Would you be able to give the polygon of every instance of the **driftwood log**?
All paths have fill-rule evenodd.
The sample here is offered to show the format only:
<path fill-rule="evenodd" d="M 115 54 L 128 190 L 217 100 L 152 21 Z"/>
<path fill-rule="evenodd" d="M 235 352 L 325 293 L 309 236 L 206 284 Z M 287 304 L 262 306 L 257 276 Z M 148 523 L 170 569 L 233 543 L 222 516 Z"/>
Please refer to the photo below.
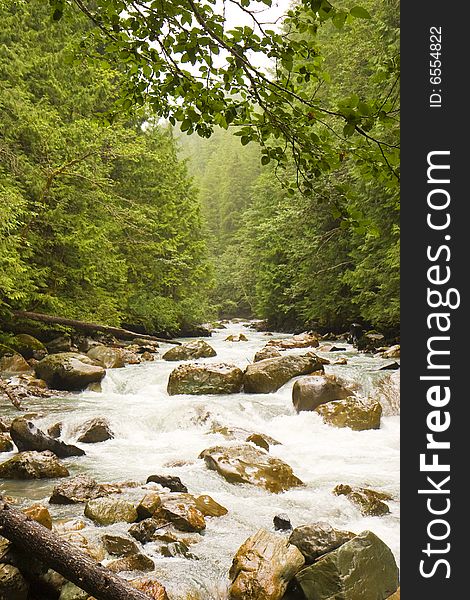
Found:
<path fill-rule="evenodd" d="M 39 560 L 47 567 L 51 568 L 98 600 L 148 600 L 148 596 L 134 588 L 125 580 L 119 577 L 95 561 L 76 547 L 52 532 L 42 525 L 30 519 L 20 511 L 10 506 L 0 497 L 0 535 L 11 541 L 21 551 Z"/>
<path fill-rule="evenodd" d="M 12 311 L 15 317 L 39 321 L 45 323 L 68 326 L 80 331 L 92 333 L 95 332 L 100 332 L 115 336 L 119 339 L 126 340 L 132 340 L 135 338 L 139 338 L 151 341 L 155 341 L 170 344 L 181 345 L 181 343 L 175 340 L 162 338 L 130 331 L 122 328 L 109 326 L 60 317 L 39 313 L 24 311 Z"/>

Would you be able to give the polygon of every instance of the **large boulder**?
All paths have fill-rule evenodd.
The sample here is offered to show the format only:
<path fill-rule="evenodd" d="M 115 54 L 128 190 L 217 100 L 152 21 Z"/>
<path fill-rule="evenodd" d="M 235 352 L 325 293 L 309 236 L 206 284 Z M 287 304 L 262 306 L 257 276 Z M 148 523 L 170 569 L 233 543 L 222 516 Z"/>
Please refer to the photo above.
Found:
<path fill-rule="evenodd" d="M 261 529 L 245 541 L 238 550 L 233 560 L 229 573 L 230 581 L 229 600 L 279 600 L 283 597 L 289 582 L 301 568 L 304 563 L 304 558 L 297 548 L 289 544 L 285 537 Z"/>
<path fill-rule="evenodd" d="M 293 386 L 292 395 L 293 404 L 297 412 L 304 411 L 312 411 L 322 404 L 336 400 L 345 399 L 354 392 L 350 389 L 333 375 L 316 375 L 302 378 L 296 381 Z"/>
<path fill-rule="evenodd" d="M 7 564 L 0 564 L 0 598 L 6 600 L 26 600 L 28 596 L 29 585 L 18 569 L 14 566 Z"/>
<path fill-rule="evenodd" d="M 372 532 L 366 531 L 342 545 L 337 549 L 319 558 L 314 564 L 303 569 L 296 575 L 296 580 L 305 595 L 306 600 L 331 600 L 337 598 L 343 600 L 385 600 L 398 589 L 398 568 L 390 548 Z"/>
<path fill-rule="evenodd" d="M 86 356 L 81 354 L 68 352 L 49 355 L 35 365 L 35 372 L 37 377 L 46 381 L 49 386 L 55 389 L 64 390 L 81 390 L 85 388 L 90 384 L 100 382 L 104 377 L 106 372 L 104 368 L 96 364 L 93 360 Z"/>
<path fill-rule="evenodd" d="M 191 494 L 168 494 L 161 497 L 161 505 L 154 514 L 154 518 L 172 523 L 178 530 L 186 532 L 194 532 L 199 533 L 206 528 L 206 524 L 204 516 L 197 506 L 196 500 Z"/>
<path fill-rule="evenodd" d="M 297 547 L 301 552 L 304 557 L 307 564 L 310 564 L 323 555 L 334 550 L 346 542 L 355 537 L 355 534 L 347 531 L 336 530 L 327 523 L 323 522 L 317 522 L 308 524 L 295 528 L 289 538 L 289 543 Z"/>
<path fill-rule="evenodd" d="M 281 354 L 277 348 L 273 346 L 267 345 L 257 352 L 254 357 L 253 362 L 259 362 L 266 359 L 275 358 L 281 357 Z"/>
<path fill-rule="evenodd" d="M 106 418 L 100 417 L 95 417 L 85 422 L 76 430 L 76 434 L 80 437 L 76 440 L 81 443 L 99 443 L 114 438 L 114 434 L 111 430 L 109 422 Z"/>
<path fill-rule="evenodd" d="M 304 355 L 293 355 L 263 360 L 249 365 L 245 371 L 244 380 L 245 393 L 268 393 L 276 391 L 292 378 L 296 376 L 308 374 L 319 370 L 323 372 L 324 368 L 319 358 L 313 353 L 308 353 Z"/>
<path fill-rule="evenodd" d="M 86 455 L 84 451 L 76 446 L 67 444 L 47 435 L 38 428 L 31 422 L 19 416 L 12 422 L 10 430 L 11 437 L 20 452 L 25 451 L 35 450 L 40 452 L 45 450 L 49 450 L 59 457 L 64 458 L 74 456 L 81 456 Z"/>
<path fill-rule="evenodd" d="M 247 483 L 264 488 L 274 493 L 278 493 L 294 487 L 303 485 L 302 481 L 293 474 L 292 468 L 281 460 L 273 457 L 261 449 L 250 444 L 244 444 L 235 446 L 219 446 L 206 449 L 200 454 L 199 458 L 203 458 L 208 468 L 216 471 L 231 483 Z"/>
<path fill-rule="evenodd" d="M 61 464 L 55 455 L 49 451 L 39 452 L 33 451 L 19 453 L 0 465 L 0 479 L 11 479 L 24 480 L 48 478 L 68 477 L 69 472 L 65 466 Z"/>
<path fill-rule="evenodd" d="M 9 346 L 14 349 L 26 359 L 34 358 L 35 359 L 40 360 L 46 356 L 48 352 L 46 346 L 36 338 L 28 334 L 21 333 L 16 335 L 14 338 L 9 341 Z"/>
<path fill-rule="evenodd" d="M 133 503 L 123 499 L 112 497 L 102 497 L 87 501 L 85 508 L 84 514 L 94 522 L 99 525 L 109 525 L 120 522 L 134 523 L 138 517 L 136 508 Z"/>
<path fill-rule="evenodd" d="M 313 334 L 305 332 L 297 335 L 295 335 L 291 338 L 279 339 L 275 339 L 271 340 L 266 344 L 269 346 L 274 346 L 278 348 L 285 349 L 303 348 L 312 347 L 319 347 L 319 342 L 317 337 Z"/>
<path fill-rule="evenodd" d="M 195 360 L 201 358 L 213 357 L 216 356 L 216 352 L 208 343 L 203 340 L 195 340 L 183 344 L 180 346 L 176 346 L 170 349 L 164 354 L 162 358 L 167 361 L 176 361 Z"/>
<path fill-rule="evenodd" d="M 344 495 L 358 508 L 364 516 L 382 516 L 390 513 L 389 507 L 383 500 L 392 500 L 391 496 L 385 493 L 366 488 L 357 487 L 353 487 L 343 484 L 339 484 L 334 488 L 333 493 L 336 495 Z"/>
<path fill-rule="evenodd" d="M 167 390 L 169 395 L 184 394 L 192 394 L 196 395 L 205 394 L 228 394 L 237 393 L 241 391 L 243 384 L 243 373 L 239 368 L 234 365 L 221 363 L 213 364 L 201 364 L 194 363 L 179 365 L 170 375 Z"/>
<path fill-rule="evenodd" d="M 382 408 L 379 402 L 371 400 L 366 400 L 354 397 L 350 397 L 345 399 L 326 403 L 319 406 L 315 409 L 322 417 L 325 422 L 336 427 L 348 427 L 355 431 L 359 431 L 371 429 L 379 429 L 382 412 Z"/>
<path fill-rule="evenodd" d="M 6 355 L 0 358 L 0 374 L 6 377 L 23 373 L 26 373 L 32 370 L 32 368 L 21 354 L 16 353 L 12 355 Z"/>
<path fill-rule="evenodd" d="M 49 501 L 52 504 L 66 504 L 83 503 L 89 500 L 106 496 L 113 493 L 118 493 L 121 491 L 119 486 L 110 484 L 99 484 L 92 478 L 84 474 L 80 474 L 63 481 L 55 486 Z"/>
<path fill-rule="evenodd" d="M 125 354 L 122 348 L 113 348 L 102 345 L 98 345 L 87 351 L 87 356 L 98 363 L 105 368 L 121 368 L 125 366 Z"/>

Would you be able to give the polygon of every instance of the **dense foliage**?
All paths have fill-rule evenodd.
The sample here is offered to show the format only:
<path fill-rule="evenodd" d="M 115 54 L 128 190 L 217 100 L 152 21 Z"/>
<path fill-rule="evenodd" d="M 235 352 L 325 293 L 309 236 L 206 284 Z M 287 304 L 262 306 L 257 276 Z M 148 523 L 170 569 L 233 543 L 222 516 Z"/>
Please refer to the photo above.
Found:
<path fill-rule="evenodd" d="M 70 55 L 90 29 L 90 22 L 77 10 L 71 11 L 57 24 L 51 25 L 50 7 L 42 0 L 27 2 L 4 2 L 0 4 L 0 70 L 0 311 L 5 319 L 9 309 L 26 309 L 113 324 L 124 322 L 142 324 L 156 331 L 175 331 L 189 322 L 204 319 L 204 282 L 207 278 L 198 204 L 184 165 L 178 158 L 171 131 L 157 126 L 143 112 L 105 127 L 98 117 L 108 111 L 116 97 L 123 76 L 118 68 L 105 67 L 99 62 L 82 61 L 71 64 Z"/>

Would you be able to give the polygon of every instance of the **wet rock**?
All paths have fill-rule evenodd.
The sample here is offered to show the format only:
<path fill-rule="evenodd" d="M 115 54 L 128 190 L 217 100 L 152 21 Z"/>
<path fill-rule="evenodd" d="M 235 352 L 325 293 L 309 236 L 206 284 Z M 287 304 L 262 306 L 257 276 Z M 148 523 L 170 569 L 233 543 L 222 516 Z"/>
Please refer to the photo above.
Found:
<path fill-rule="evenodd" d="M 96 346 L 87 352 L 87 356 L 98 363 L 103 367 L 107 369 L 116 368 L 121 368 L 125 366 L 125 355 L 123 349 L 108 347 L 102 345 L 100 346 Z"/>
<path fill-rule="evenodd" d="M 169 600 L 165 589 L 163 585 L 154 579 L 146 578 L 139 578 L 130 582 L 132 586 L 141 591 L 145 593 L 150 598 L 154 600 Z"/>
<path fill-rule="evenodd" d="M 256 363 L 250 364 L 245 371 L 244 382 L 245 392 L 250 393 L 268 393 L 276 391 L 291 379 L 296 376 L 308 374 L 318 370 L 323 371 L 323 366 L 317 356 L 311 352 L 304 355 L 295 355 L 285 356 L 278 358 L 267 359 Z"/>
<path fill-rule="evenodd" d="M 80 519 L 75 518 L 67 520 L 56 520 L 53 526 L 54 531 L 60 535 L 63 534 L 80 531 L 86 528 L 86 523 Z"/>
<path fill-rule="evenodd" d="M 282 514 L 275 515 L 273 519 L 273 525 L 275 530 L 282 531 L 287 531 L 292 530 L 292 525 L 289 516 L 286 514 L 282 513 Z"/>
<path fill-rule="evenodd" d="M 357 506 L 363 515 L 368 516 L 382 516 L 390 513 L 389 507 L 383 500 L 391 500 L 391 496 L 387 494 L 366 488 L 352 487 L 348 485 L 340 484 L 334 488 L 333 493 L 336 495 L 345 495 L 353 504 Z"/>
<path fill-rule="evenodd" d="M 21 452 L 0 465 L 0 479 L 12 479 L 23 480 L 64 477 L 68 476 L 69 472 L 65 466 L 61 464 L 55 455 L 49 451 L 40 452 L 35 451 Z"/>
<path fill-rule="evenodd" d="M 129 528 L 128 533 L 135 539 L 143 544 L 152 541 L 157 531 L 161 530 L 168 522 L 164 520 L 161 520 L 153 518 L 149 518 L 139 522 L 133 525 Z"/>
<path fill-rule="evenodd" d="M 46 356 L 48 352 L 46 346 L 36 338 L 28 334 L 17 334 L 9 343 L 9 345 L 26 359 L 34 358 L 35 359 L 40 360 Z"/>
<path fill-rule="evenodd" d="M 201 532 L 206 528 L 206 524 L 204 516 L 198 508 L 194 497 L 189 494 L 178 494 L 176 495 L 170 495 L 162 496 L 162 506 L 153 514 L 157 519 L 161 519 L 171 523 L 178 529 L 185 532 Z"/>
<path fill-rule="evenodd" d="M 103 545 L 90 540 L 84 532 L 75 531 L 59 532 L 59 534 L 62 539 L 76 546 L 83 552 L 98 562 L 102 561 L 106 556 L 106 552 Z"/>
<path fill-rule="evenodd" d="M 202 513 L 204 517 L 208 516 L 213 517 L 220 517 L 226 515 L 228 512 L 227 508 L 226 508 L 215 501 L 211 496 L 207 495 L 201 495 L 195 499 L 195 504 L 197 509 Z"/>
<path fill-rule="evenodd" d="M 187 545 L 180 541 L 172 542 L 167 544 L 160 547 L 159 551 L 162 556 L 171 558 L 181 556 L 185 558 L 197 558 L 190 553 Z"/>
<path fill-rule="evenodd" d="M 293 473 L 291 467 L 278 458 L 273 458 L 264 451 L 249 444 L 237 445 L 239 446 L 214 447 L 204 450 L 199 457 L 204 459 L 208 468 L 216 471 L 231 483 L 247 483 L 264 488 L 274 493 L 278 493 L 304 484 Z"/>
<path fill-rule="evenodd" d="M 241 391 L 243 384 L 243 373 L 237 366 L 222 363 L 212 364 L 200 364 L 194 363 L 181 365 L 174 370 L 170 375 L 167 389 L 169 395 L 184 394 L 228 394 L 237 393 Z"/>
<path fill-rule="evenodd" d="M 389 363 L 383 366 L 378 369 L 379 371 L 398 370 L 400 369 L 400 364 L 396 362 L 391 362 L 393 363 Z"/>
<path fill-rule="evenodd" d="M 155 493 L 150 493 L 145 495 L 136 508 L 139 520 L 143 520 L 152 517 L 157 510 L 162 504 L 161 499 L 159 495 Z"/>
<path fill-rule="evenodd" d="M 5 433 L 0 433 L 0 452 L 9 452 L 13 450 L 13 444 L 10 435 Z"/>
<path fill-rule="evenodd" d="M 151 353 L 147 351 L 144 351 L 141 355 L 141 359 L 142 361 L 151 362 L 155 360 L 155 354 Z"/>
<path fill-rule="evenodd" d="M 297 547 L 303 555 L 307 564 L 311 564 L 318 558 L 323 555 L 336 549 L 346 542 L 355 537 L 355 534 L 347 531 L 337 530 L 327 523 L 323 522 L 318 522 L 298 527 L 294 529 L 289 539 L 289 543 Z"/>
<path fill-rule="evenodd" d="M 0 417 L 0 432 L 9 432 L 13 419 L 12 419 L 8 417 Z"/>
<path fill-rule="evenodd" d="M 26 600 L 28 596 L 29 585 L 18 569 L 14 566 L 7 564 L 0 564 L 0 598 L 6 600 Z"/>
<path fill-rule="evenodd" d="M 291 338 L 281 339 L 282 340 L 276 339 L 271 340 L 266 344 L 269 346 L 274 346 L 278 348 L 287 349 L 301 348 L 314 347 L 319 347 L 319 342 L 317 336 L 310 333 L 300 333 L 302 334 L 295 335 Z"/>
<path fill-rule="evenodd" d="M 244 342 L 248 341 L 248 338 L 242 333 L 238 333 L 240 334 L 235 334 L 229 335 L 226 339 L 225 337 L 225 341 L 234 342 Z"/>
<path fill-rule="evenodd" d="M 0 360 L 0 373 L 5 377 L 19 374 L 28 372 L 32 370 L 31 366 L 28 363 L 20 354 L 14 354 L 11 356 L 3 356 Z"/>
<path fill-rule="evenodd" d="M 138 517 L 136 507 L 131 502 L 119 498 L 107 497 L 102 497 L 90 500 L 86 504 L 84 514 L 94 522 L 99 525 L 109 525 L 120 522 L 134 523 Z"/>
<path fill-rule="evenodd" d="M 115 573 L 126 571 L 140 571 L 145 572 L 154 570 L 155 566 L 154 562 L 147 556 L 141 553 L 133 554 L 120 559 L 114 560 L 107 564 L 107 568 L 111 571 Z"/>
<path fill-rule="evenodd" d="M 314 410 L 322 404 L 336 400 L 345 399 L 354 392 L 333 375 L 320 375 L 305 377 L 295 381 L 292 392 L 292 398 L 293 404 L 297 412 Z"/>
<path fill-rule="evenodd" d="M 254 357 L 253 362 L 257 362 L 268 359 L 273 358 L 281 357 L 281 354 L 277 348 L 273 346 L 266 346 L 260 350 L 256 353 Z"/>
<path fill-rule="evenodd" d="M 67 504 L 82 503 L 94 499 L 121 492 L 119 485 L 107 484 L 99 484 L 93 479 L 86 475 L 80 474 L 63 481 L 54 487 L 53 492 L 49 501 L 52 504 Z"/>
<path fill-rule="evenodd" d="M 340 598 L 344 600 L 384 600 L 398 589 L 398 569 L 392 553 L 388 546 L 373 533 L 366 531 L 344 544 L 337 549 L 323 556 L 312 565 L 301 570 L 296 576 L 296 580 L 300 586 L 307 600 L 330 600 L 334 598 Z"/>
<path fill-rule="evenodd" d="M 125 364 L 133 365 L 136 364 L 140 364 L 141 362 L 141 357 L 137 352 L 126 349 L 124 350 L 123 351 L 123 357 Z"/>
<path fill-rule="evenodd" d="M 162 486 L 167 488 L 173 492 L 178 492 L 187 493 L 188 491 L 187 487 L 183 484 L 180 478 L 176 476 L 154 475 L 150 475 L 147 479 L 146 483 L 154 482 Z"/>
<path fill-rule="evenodd" d="M 35 504 L 23 510 L 24 514 L 25 514 L 31 519 L 39 523 L 45 527 L 51 530 L 52 528 L 52 519 L 50 514 L 47 508 L 39 504 Z"/>
<path fill-rule="evenodd" d="M 386 373 L 376 385 L 373 395 L 374 400 L 378 400 L 383 408 L 383 415 L 385 416 L 400 415 L 400 370 Z"/>
<path fill-rule="evenodd" d="M 139 548 L 133 540 L 126 538 L 122 536 L 109 534 L 104 534 L 101 539 L 106 550 L 108 554 L 122 556 L 127 556 L 139 553 Z"/>
<path fill-rule="evenodd" d="M 60 595 L 59 600 L 88 600 L 89 596 L 88 592 L 83 591 L 71 582 L 66 582 L 64 586 L 62 587 Z"/>
<path fill-rule="evenodd" d="M 239 549 L 236 554 L 229 572 L 229 576 L 232 582 L 229 591 L 229 600 L 279 600 L 283 597 L 289 582 L 301 568 L 304 563 L 304 558 L 297 548 L 289 544 L 285 537 L 280 536 L 262 529 L 246 540 Z"/>
<path fill-rule="evenodd" d="M 65 335 L 56 337 L 51 341 L 46 344 L 47 350 L 52 354 L 62 353 L 66 353 L 71 352 L 72 346 L 72 340 L 70 335 L 66 334 Z"/>
<path fill-rule="evenodd" d="M 347 365 L 348 363 L 348 362 L 346 358 L 343 357 L 338 359 L 331 365 L 336 366 Z"/>
<path fill-rule="evenodd" d="M 355 431 L 359 431 L 371 429 L 379 429 L 382 412 L 382 408 L 379 402 L 352 397 L 345 399 L 326 403 L 319 406 L 315 409 L 322 417 L 325 423 L 338 427 L 348 427 Z"/>
<path fill-rule="evenodd" d="M 74 432 L 79 435 L 77 441 L 81 443 L 99 443 L 114 438 L 114 435 L 110 428 L 109 421 L 105 418 L 101 417 L 97 417 L 89 420 L 84 423 Z"/>
<path fill-rule="evenodd" d="M 384 345 L 385 336 L 384 335 L 374 331 L 366 333 L 360 337 L 355 345 L 358 350 L 366 352 L 375 352 L 379 347 Z"/>
<path fill-rule="evenodd" d="M 162 358 L 167 361 L 174 361 L 195 360 L 200 358 L 204 358 L 216 356 L 216 352 L 208 343 L 203 340 L 194 340 L 172 348 L 165 353 Z"/>
<path fill-rule="evenodd" d="M 47 434 L 51 437 L 55 439 L 59 438 L 61 436 L 63 424 L 61 422 L 57 422 L 49 427 L 47 430 Z"/>
<path fill-rule="evenodd" d="M 281 445 L 278 441 L 271 437 L 265 434 L 259 433 L 253 433 L 248 436 L 245 440 L 246 442 L 250 442 L 268 451 L 269 451 L 270 446 Z"/>
<path fill-rule="evenodd" d="M 55 439 L 47 435 L 38 428 L 31 422 L 21 417 L 13 420 L 10 430 L 10 436 L 20 452 L 34 450 L 39 451 L 49 450 L 60 458 L 64 458 L 74 456 L 82 456 L 86 453 L 81 449 L 73 445 L 66 444 Z"/>
<path fill-rule="evenodd" d="M 378 354 L 378 357 L 386 359 L 399 359 L 400 357 L 400 345 L 398 344 L 393 346 L 392 346 L 382 351 Z"/>
<path fill-rule="evenodd" d="M 80 390 L 84 389 L 91 383 L 100 382 L 104 377 L 106 372 L 104 368 L 95 364 L 89 357 L 76 353 L 60 353 L 48 356 L 39 362 L 35 367 L 36 376 L 45 380 L 50 387 L 60 390 Z"/>

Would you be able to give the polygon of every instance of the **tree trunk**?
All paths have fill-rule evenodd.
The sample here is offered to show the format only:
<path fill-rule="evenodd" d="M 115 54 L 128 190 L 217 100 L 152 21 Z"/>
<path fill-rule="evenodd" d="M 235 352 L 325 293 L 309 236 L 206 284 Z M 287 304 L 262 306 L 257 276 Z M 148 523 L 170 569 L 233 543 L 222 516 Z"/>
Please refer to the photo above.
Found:
<path fill-rule="evenodd" d="M 20 511 L 6 504 L 0 497 L 0 534 L 11 541 L 23 552 L 39 560 L 48 567 L 53 569 L 98 600 L 148 600 L 148 596 L 131 586 L 128 582 L 114 574 L 74 546 L 49 530 L 42 525 L 30 519 Z"/>
<path fill-rule="evenodd" d="M 174 340 L 161 338 L 149 335 L 136 333 L 122 328 L 102 325 L 100 324 L 85 322 L 77 320 L 26 311 L 12 311 L 15 317 L 34 320 L 46 323 L 68 326 L 78 330 L 91 333 L 97 331 L 112 335 L 119 339 L 128 340 L 132 340 L 135 338 L 139 338 L 151 341 L 180 345 L 181 343 Z"/>

